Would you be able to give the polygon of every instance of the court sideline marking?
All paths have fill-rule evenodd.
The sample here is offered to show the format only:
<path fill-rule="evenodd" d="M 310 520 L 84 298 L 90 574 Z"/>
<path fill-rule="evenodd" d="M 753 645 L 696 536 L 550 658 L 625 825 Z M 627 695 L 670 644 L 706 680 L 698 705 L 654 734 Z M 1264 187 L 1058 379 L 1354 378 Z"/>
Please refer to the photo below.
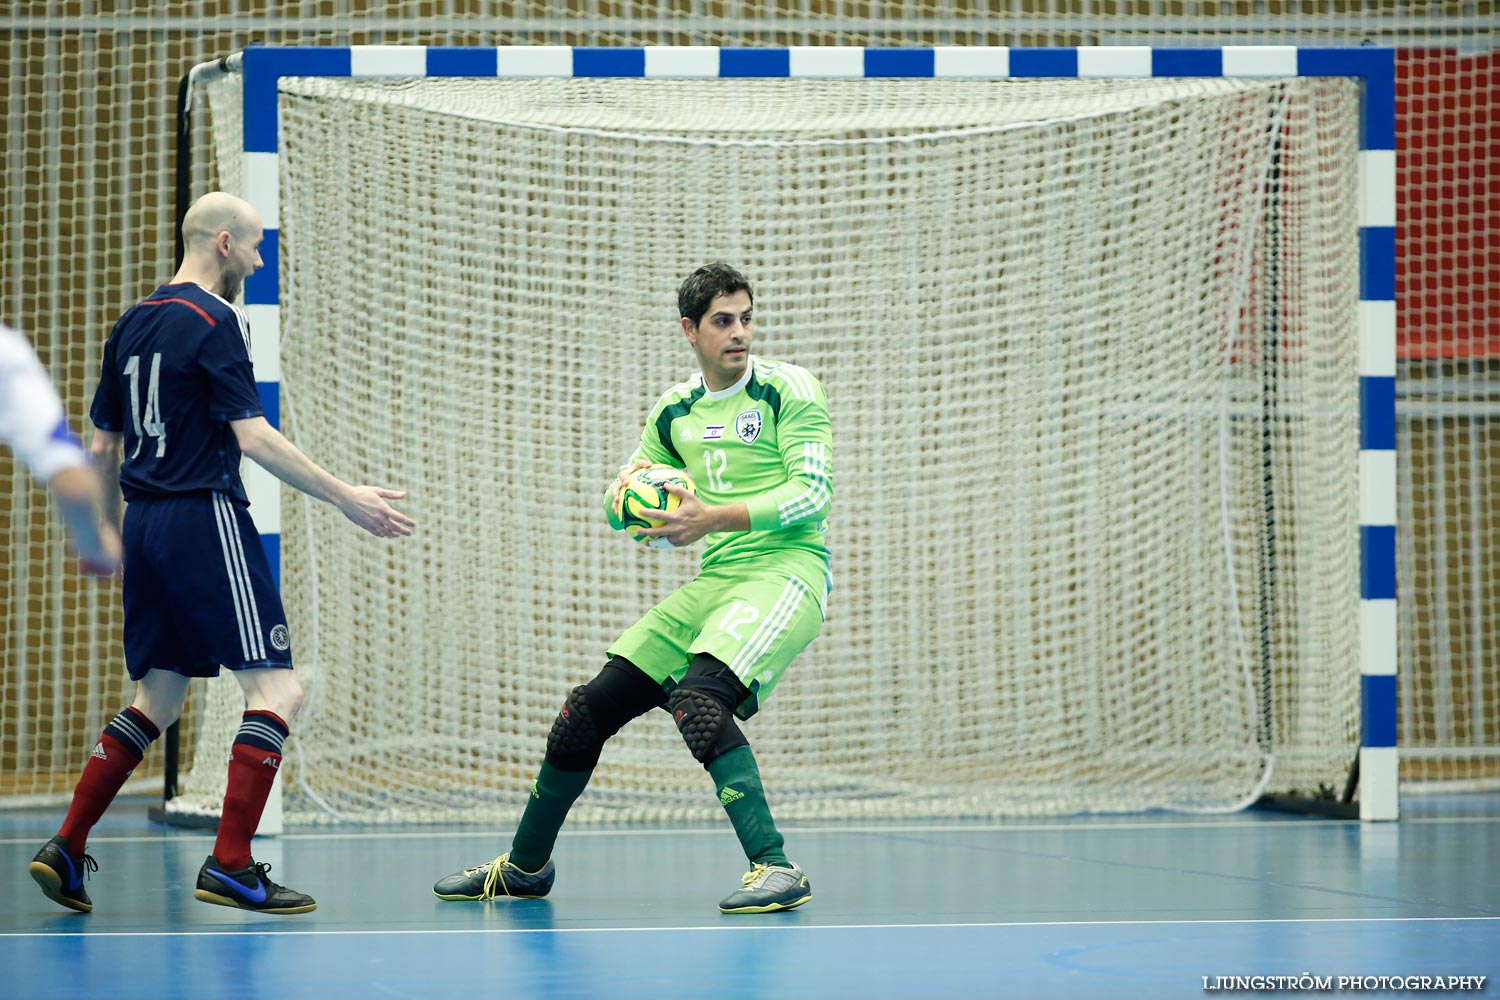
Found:
<path fill-rule="evenodd" d="M 934 929 L 1115 927 L 1248 925 L 1377 924 L 1456 922 L 1500 922 L 1500 916 L 1457 916 L 1453 917 L 1366 917 L 1115 920 L 849 924 L 796 924 L 781 925 L 553 928 L 492 928 L 269 930 L 246 929 L 202 931 L 109 931 L 87 932 L 88 937 L 235 937 L 254 936 L 275 937 L 298 936 L 417 936 L 483 934 L 564 934 L 713 932 L 911 930 Z M 59 938 L 71 935 L 57 932 L 0 932 L 0 938 Z"/>
<path fill-rule="evenodd" d="M 1307 818 L 1279 820 L 1234 820 L 1193 822 L 1180 819 L 1157 822 L 1053 823 L 1033 825 L 993 824 L 953 825 L 799 827 L 782 825 L 786 834 L 811 835 L 831 834 L 1002 833 L 1208 829 L 1227 829 L 1303 827 L 1313 831 L 1361 825 L 1373 832 L 1389 830 L 1394 832 L 1407 825 L 1500 823 L 1500 816 L 1455 816 L 1451 817 L 1409 817 L 1396 824 L 1366 824 L 1361 821 Z M 477 829 L 465 831 L 452 830 L 286 833 L 270 839 L 281 841 L 345 840 L 462 839 L 496 835 L 492 830 Z M 562 830 L 560 838 L 631 835 L 649 837 L 724 836 L 727 828 L 717 827 L 689 828 L 633 828 L 617 826 L 602 826 L 593 828 Z M 133 843 L 213 837 L 207 829 L 162 826 L 157 832 L 135 835 L 90 835 L 90 843 Z M 0 846 L 37 843 L 34 837 L 0 837 Z"/>

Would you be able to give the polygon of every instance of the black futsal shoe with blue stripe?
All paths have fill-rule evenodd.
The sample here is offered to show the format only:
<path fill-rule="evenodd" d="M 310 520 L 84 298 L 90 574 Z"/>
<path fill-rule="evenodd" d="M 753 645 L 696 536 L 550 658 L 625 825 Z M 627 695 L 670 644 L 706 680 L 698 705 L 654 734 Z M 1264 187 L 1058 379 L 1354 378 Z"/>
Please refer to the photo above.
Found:
<path fill-rule="evenodd" d="M 238 870 L 226 870 L 213 856 L 209 856 L 200 870 L 194 895 L 196 899 L 214 904 L 274 914 L 297 914 L 315 910 L 317 905 L 311 897 L 279 885 L 267 877 L 271 865 L 252 861 L 248 867 Z"/>
<path fill-rule="evenodd" d="M 91 901 L 83 886 L 83 880 L 87 873 L 97 871 L 98 867 L 93 858 L 86 854 L 74 857 L 65 838 L 57 835 L 41 848 L 29 865 L 29 872 L 47 897 L 64 906 L 80 912 L 92 912 Z"/>

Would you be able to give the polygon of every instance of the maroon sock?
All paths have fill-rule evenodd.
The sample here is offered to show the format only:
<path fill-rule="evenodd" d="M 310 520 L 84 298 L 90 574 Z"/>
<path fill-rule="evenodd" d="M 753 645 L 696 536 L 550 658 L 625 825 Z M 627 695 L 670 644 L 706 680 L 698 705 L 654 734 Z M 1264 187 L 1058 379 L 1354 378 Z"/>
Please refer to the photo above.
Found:
<path fill-rule="evenodd" d="M 147 748 L 160 735 L 157 727 L 134 707 L 127 707 L 108 724 L 94 747 L 75 789 L 70 808 L 58 834 L 66 839 L 75 858 L 85 852 L 88 835 L 115 797 L 125 781 L 141 761 Z"/>
<path fill-rule="evenodd" d="M 213 854 L 226 871 L 247 868 L 252 858 L 250 843 L 258 825 L 282 759 L 281 749 L 288 732 L 286 724 L 276 714 L 266 711 L 251 711 L 244 714 L 241 726 L 231 750 L 227 786 Z"/>

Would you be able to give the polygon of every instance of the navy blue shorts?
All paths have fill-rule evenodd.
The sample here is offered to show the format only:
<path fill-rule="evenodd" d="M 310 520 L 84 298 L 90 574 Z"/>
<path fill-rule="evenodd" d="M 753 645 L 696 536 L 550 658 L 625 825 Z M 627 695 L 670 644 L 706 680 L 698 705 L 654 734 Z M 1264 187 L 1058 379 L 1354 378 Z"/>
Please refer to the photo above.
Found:
<path fill-rule="evenodd" d="M 285 614 L 267 558 L 248 510 L 218 492 L 132 500 L 124 517 L 124 644 L 127 667 L 132 680 L 140 680 L 151 669 L 168 670 L 190 677 L 216 677 L 221 665 L 232 670 L 263 667 L 291 668 L 292 662 Z"/>

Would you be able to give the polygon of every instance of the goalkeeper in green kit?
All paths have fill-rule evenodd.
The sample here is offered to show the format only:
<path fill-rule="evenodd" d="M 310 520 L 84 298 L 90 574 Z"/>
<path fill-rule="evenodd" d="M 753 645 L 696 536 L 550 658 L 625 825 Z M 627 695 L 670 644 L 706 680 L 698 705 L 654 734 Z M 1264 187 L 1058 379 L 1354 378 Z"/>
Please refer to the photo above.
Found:
<path fill-rule="evenodd" d="M 553 844 L 571 806 L 587 785 L 605 742 L 631 720 L 661 706 L 670 712 L 691 754 L 704 765 L 752 866 L 739 887 L 719 904 L 725 913 L 761 913 L 798 907 L 812 898 L 808 877 L 788 859 L 767 803 L 754 755 L 735 718 L 746 720 L 761 707 L 792 660 L 819 633 L 830 583 L 825 522 L 832 502 L 831 429 L 825 394 L 819 382 L 803 368 L 751 356 L 753 293 L 745 276 L 724 263 L 702 266 L 682 283 L 678 295 L 682 328 L 702 371 L 668 390 L 653 406 L 636 453 L 604 495 L 606 513 L 613 527 L 621 528 L 620 493 L 631 473 L 656 464 L 684 469 L 698 485 L 697 494 L 669 485 L 681 505 L 651 514 L 664 523 L 641 532 L 680 547 L 707 537 L 699 574 L 645 614 L 607 650 L 609 659 L 593 680 L 571 691 L 549 734 L 544 761 L 509 851 L 486 864 L 450 875 L 434 885 L 435 895 L 452 901 L 545 896 L 554 884 Z"/>

